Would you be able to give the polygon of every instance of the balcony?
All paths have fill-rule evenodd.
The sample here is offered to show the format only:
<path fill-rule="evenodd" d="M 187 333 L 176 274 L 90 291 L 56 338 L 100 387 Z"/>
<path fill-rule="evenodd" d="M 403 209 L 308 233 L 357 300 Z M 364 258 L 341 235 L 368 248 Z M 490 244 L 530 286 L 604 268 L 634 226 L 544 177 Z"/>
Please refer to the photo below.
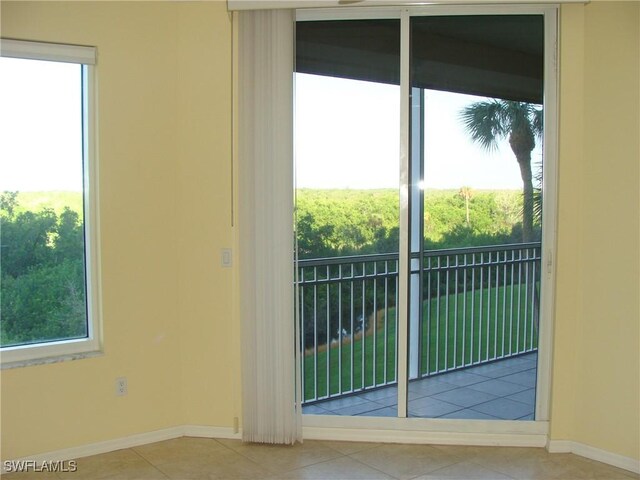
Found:
<path fill-rule="evenodd" d="M 409 415 L 427 417 L 532 419 L 535 401 L 540 262 L 540 242 L 471 248 L 439 250 L 413 254 L 411 259 L 408 358 L 409 386 L 408 399 Z M 395 416 L 397 411 L 398 254 L 383 254 L 298 261 L 297 283 L 302 347 L 303 413 L 327 414 Z"/>

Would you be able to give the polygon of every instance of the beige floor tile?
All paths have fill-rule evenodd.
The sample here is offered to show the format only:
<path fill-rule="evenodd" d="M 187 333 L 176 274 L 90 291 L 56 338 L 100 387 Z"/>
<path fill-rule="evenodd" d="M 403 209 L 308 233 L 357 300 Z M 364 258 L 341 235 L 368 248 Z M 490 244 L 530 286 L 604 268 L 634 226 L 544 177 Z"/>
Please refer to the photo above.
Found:
<path fill-rule="evenodd" d="M 486 447 L 436 446 L 440 449 L 452 455 L 481 465 L 520 480 L 555 479 L 579 480 L 580 479 L 625 480 L 630 477 L 634 478 L 632 473 L 571 454 L 551 454 L 542 448 L 498 447 Z"/>
<path fill-rule="evenodd" d="M 281 475 L 281 479 L 322 480 L 385 480 L 394 478 L 380 471 L 363 464 L 349 457 L 343 457 L 323 462 L 299 469 L 287 472 Z"/>
<path fill-rule="evenodd" d="M 431 445 L 435 448 L 449 455 L 453 456 L 457 458 L 461 461 L 466 461 L 471 459 L 478 455 L 491 452 L 497 448 L 495 447 L 473 446 L 447 445 Z"/>
<path fill-rule="evenodd" d="M 293 446 L 268 445 L 244 443 L 236 440 L 221 440 L 222 444 L 231 448 L 236 452 L 264 467 L 274 473 L 280 473 L 301 468 L 343 456 L 339 452 L 327 446 L 324 442 L 318 441 L 306 441 L 302 444 L 297 444 Z"/>
<path fill-rule="evenodd" d="M 512 477 L 500 473 L 486 468 L 478 464 L 466 461 L 445 467 L 423 476 L 417 477 L 415 480 L 497 480 L 512 480 Z"/>
<path fill-rule="evenodd" d="M 56 473 L 50 472 L 41 472 L 28 470 L 28 471 L 19 472 L 3 473 L 1 474 L 1 478 L 5 480 L 60 480 Z"/>
<path fill-rule="evenodd" d="M 369 449 L 377 447 L 381 445 L 380 443 L 359 442 L 339 441 L 323 441 L 322 443 L 344 455 L 348 455 Z"/>
<path fill-rule="evenodd" d="M 170 440 L 134 447 L 134 451 L 153 465 L 157 466 L 169 463 L 186 462 L 190 462 L 195 461 L 203 457 L 207 457 L 221 459 L 234 453 L 216 440 L 207 438 L 183 437 Z"/>
<path fill-rule="evenodd" d="M 355 480 L 364 479 L 469 480 L 619 480 L 640 479 L 639 475 L 571 454 L 550 454 L 541 448 L 527 448 L 444 446 L 388 444 L 353 442 L 307 441 L 303 445 L 284 446 L 246 444 L 237 440 L 218 440 L 198 438 L 181 438 L 79 459 L 77 461 L 78 470 L 74 473 L 28 472 L 2 475 L 9 480 L 184 480 L 257 479 L 264 480 L 297 479 Z"/>
<path fill-rule="evenodd" d="M 117 477 L 120 478 L 133 479 L 140 478 L 159 479 L 164 478 L 151 464 L 131 449 L 124 449 L 108 453 L 81 458 L 77 459 L 77 472 L 59 473 L 59 478 L 66 480 L 91 480 Z"/>
<path fill-rule="evenodd" d="M 564 465 L 546 459 L 514 458 L 509 460 L 503 461 L 498 460 L 496 461 L 484 463 L 483 466 L 505 474 L 517 480 L 546 480 L 553 479 L 568 472 L 571 468 Z"/>
<path fill-rule="evenodd" d="M 568 471 L 564 472 L 553 480 L 620 480 L 639 479 L 640 475 L 608 465 L 585 459 L 578 465 L 574 461 Z"/>
<path fill-rule="evenodd" d="M 236 450 L 247 444 L 241 440 L 233 439 L 217 439 L 216 441 L 227 448 L 231 449 Z"/>
<path fill-rule="evenodd" d="M 550 460 L 550 455 L 544 448 L 528 447 L 504 447 L 482 446 L 464 446 L 434 445 L 435 448 L 439 449 L 464 461 L 470 461 L 481 460 L 490 461 L 494 460 L 498 461 L 503 460 L 519 459 L 542 460 Z"/>
<path fill-rule="evenodd" d="M 265 468 L 233 451 L 231 455 L 223 459 L 203 458 L 194 461 L 184 462 L 167 463 L 157 467 L 172 480 L 203 480 L 226 479 L 267 479 L 274 478 L 271 472 Z"/>
<path fill-rule="evenodd" d="M 168 480 L 169 478 L 163 473 L 154 467 L 143 469 L 134 469 L 121 472 L 111 475 L 102 478 L 101 480 Z"/>
<path fill-rule="evenodd" d="M 569 469 L 577 468 L 578 469 L 583 469 L 587 468 L 591 465 L 591 461 L 583 457 L 576 455 L 568 453 L 553 453 L 548 455 L 549 460 L 562 465 Z"/>
<path fill-rule="evenodd" d="M 386 444 L 375 448 L 356 453 L 350 456 L 363 463 L 399 479 L 408 479 L 423 475 L 459 462 L 457 458 L 431 446 L 423 445 Z"/>

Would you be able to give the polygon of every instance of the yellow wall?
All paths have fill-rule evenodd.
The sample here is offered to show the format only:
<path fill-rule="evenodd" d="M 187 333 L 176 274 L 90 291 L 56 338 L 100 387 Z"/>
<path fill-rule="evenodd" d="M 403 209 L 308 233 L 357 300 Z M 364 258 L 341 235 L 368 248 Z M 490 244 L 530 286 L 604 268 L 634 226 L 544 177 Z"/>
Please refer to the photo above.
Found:
<path fill-rule="evenodd" d="M 594 2 L 587 5 L 566 5 L 561 9 L 561 57 L 560 122 L 558 263 L 554 373 L 552 405 L 552 439 L 571 440 L 636 459 L 640 458 L 640 101 L 640 2 Z"/>
<path fill-rule="evenodd" d="M 232 246 L 231 209 L 231 25 L 223 2 L 113 2 L 1 2 L 1 35 L 13 38 L 94 45 L 99 48 L 99 117 L 105 354 L 99 358 L 2 371 L 2 459 L 15 458 L 185 424 L 230 427 L 239 410 L 239 347 L 232 299 L 237 297 L 232 270 L 220 268 L 219 248 Z M 639 232 L 640 98 L 639 3 L 622 2 L 562 6 L 561 31 L 559 202 L 556 309 L 552 406 L 552 438 L 579 442 L 638 459 L 640 332 Z M 114 397 L 114 378 L 125 375 L 129 380 L 129 396 Z"/>
<path fill-rule="evenodd" d="M 233 319 L 232 305 L 233 291 L 233 269 L 221 267 L 221 247 L 233 247 L 232 227 L 231 120 L 231 19 L 226 10 L 226 1 L 205 5 L 177 6 L 180 20 L 178 70 L 182 80 L 178 93 L 178 115 L 180 124 L 179 175 L 179 200 L 180 210 L 177 214 L 181 234 L 179 240 L 180 317 L 183 324 L 182 333 L 183 381 L 182 386 L 183 408 L 183 423 L 188 424 L 231 427 L 234 417 L 240 415 L 239 402 L 240 351 L 239 346 L 239 322 Z"/>
<path fill-rule="evenodd" d="M 1 32 L 4 37 L 98 46 L 98 121 L 103 289 L 104 355 L 98 358 L 2 371 L 2 458 L 15 458 L 189 423 L 231 427 L 234 414 L 233 376 L 239 368 L 232 349 L 231 272 L 220 267 L 219 251 L 231 243 L 230 208 L 230 180 L 231 24 L 224 2 L 171 3 L 79 2 L 1 2 Z M 115 397 L 115 378 L 128 377 L 129 394 L 125 397 Z"/>

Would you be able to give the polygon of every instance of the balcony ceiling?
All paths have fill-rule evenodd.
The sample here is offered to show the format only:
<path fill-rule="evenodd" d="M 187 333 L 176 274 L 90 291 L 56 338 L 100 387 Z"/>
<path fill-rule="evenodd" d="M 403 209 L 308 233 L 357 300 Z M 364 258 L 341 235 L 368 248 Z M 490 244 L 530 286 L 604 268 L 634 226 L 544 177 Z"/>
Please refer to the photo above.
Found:
<path fill-rule="evenodd" d="M 542 103 L 544 52 L 544 32 L 542 16 L 537 15 L 491 15 L 483 16 L 413 17 L 411 26 L 412 44 L 412 62 L 411 85 L 417 87 L 537 103 Z M 398 85 L 400 76 L 400 20 L 305 21 L 297 23 L 297 49 L 296 70 L 301 73 L 315 74 Z"/>

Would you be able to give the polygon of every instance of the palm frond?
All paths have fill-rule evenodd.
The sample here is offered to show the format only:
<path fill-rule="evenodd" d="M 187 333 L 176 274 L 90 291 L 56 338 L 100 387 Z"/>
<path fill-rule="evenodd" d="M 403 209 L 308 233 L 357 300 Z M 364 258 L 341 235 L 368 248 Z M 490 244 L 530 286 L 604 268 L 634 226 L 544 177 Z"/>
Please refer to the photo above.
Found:
<path fill-rule="evenodd" d="M 541 225 L 542 223 L 543 190 L 543 164 L 541 160 L 533 165 L 535 172 L 533 176 L 533 207 L 534 225 Z"/>
<path fill-rule="evenodd" d="M 480 145 L 487 150 L 492 151 L 498 148 L 497 140 L 506 136 L 510 130 L 508 122 L 508 116 L 505 102 L 494 100 L 488 100 L 474 103 L 464 108 L 460 114 L 461 120 L 465 128 L 470 135 L 472 140 Z"/>
<path fill-rule="evenodd" d="M 541 139 L 543 135 L 543 123 L 544 117 L 542 108 L 537 108 L 537 106 L 531 105 L 532 110 L 531 115 L 532 119 L 531 123 L 533 132 L 537 138 Z"/>

